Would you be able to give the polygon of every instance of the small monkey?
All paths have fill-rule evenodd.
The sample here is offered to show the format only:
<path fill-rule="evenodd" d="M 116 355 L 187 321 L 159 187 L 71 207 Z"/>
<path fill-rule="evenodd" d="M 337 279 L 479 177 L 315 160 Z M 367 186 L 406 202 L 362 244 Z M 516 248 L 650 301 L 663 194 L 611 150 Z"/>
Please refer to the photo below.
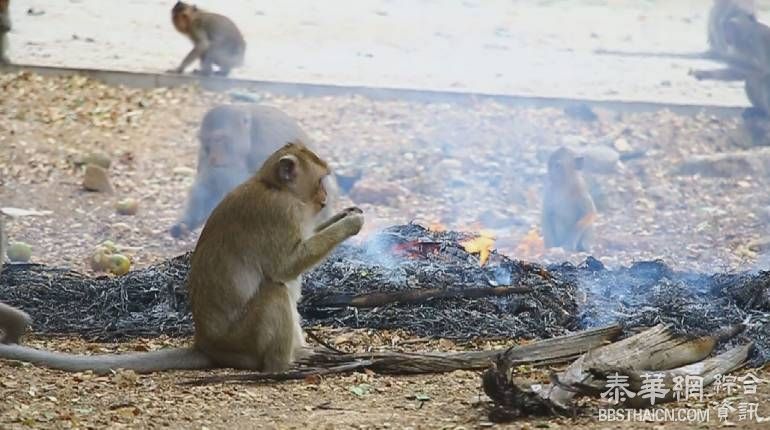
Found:
<path fill-rule="evenodd" d="M 6 54 L 8 42 L 6 34 L 12 30 L 9 6 L 11 0 L 0 0 L 0 65 L 11 63 Z"/>
<path fill-rule="evenodd" d="M 233 68 L 241 66 L 243 63 L 246 46 L 243 36 L 233 21 L 222 15 L 201 10 L 194 5 L 178 1 L 171 10 L 172 22 L 177 31 L 187 36 L 192 42 L 194 46 L 177 68 L 168 71 L 172 73 L 182 73 L 194 60 L 199 59 L 201 64 L 200 74 L 207 76 L 212 74 L 214 64 L 219 68 L 215 75 L 227 76 Z"/>
<path fill-rule="evenodd" d="M 18 343 L 21 337 L 26 331 L 31 324 L 31 319 L 26 313 L 4 304 L 0 302 L 0 343 L 7 344 L 11 344 Z M 0 274 L 2 271 L 6 254 L 6 240 L 3 215 L 0 212 Z"/>
<path fill-rule="evenodd" d="M 191 189 L 186 207 L 182 216 L 170 231 L 171 236 L 177 238 L 201 225 L 227 193 L 257 172 L 268 157 L 288 142 L 299 141 L 306 143 L 311 140 L 295 120 L 283 112 L 273 107 L 253 105 L 220 105 L 211 109 L 204 115 L 198 135 L 199 141 L 199 149 L 196 179 Z M 332 202 L 336 200 L 337 193 L 334 178 L 330 177 L 324 180 Z M 321 213 L 324 220 L 331 215 L 332 204 Z"/>
<path fill-rule="evenodd" d="M 284 370 L 299 356 L 307 352 L 296 305 L 300 298 L 301 274 L 318 264 L 338 245 L 361 230 L 364 220 L 361 209 L 348 208 L 320 224 L 315 223 L 316 215 L 325 207 L 327 196 L 322 179 L 331 173 L 328 165 L 301 143 L 289 143 L 269 157 L 257 174 L 231 192 L 216 208 L 208 219 L 191 258 L 191 266 L 187 284 L 195 330 L 193 347 L 174 348 L 145 353 L 86 356 L 43 351 L 15 344 L 0 344 L 0 358 L 24 361 L 51 368 L 69 371 L 92 371 L 102 374 L 121 367 L 142 373 L 176 369 L 200 369 L 224 367 L 270 372 Z M 4 305 L 0 310 L 0 323 L 15 318 L 19 322 L 19 311 Z"/>
<path fill-rule="evenodd" d="M 586 251 L 592 236 L 593 223 L 596 217 L 596 209 L 580 172 L 582 165 L 582 157 L 576 157 L 571 150 L 564 148 L 559 148 L 548 158 L 547 177 L 543 195 L 542 230 L 546 248 L 563 246 L 566 250 L 579 251 Z"/>

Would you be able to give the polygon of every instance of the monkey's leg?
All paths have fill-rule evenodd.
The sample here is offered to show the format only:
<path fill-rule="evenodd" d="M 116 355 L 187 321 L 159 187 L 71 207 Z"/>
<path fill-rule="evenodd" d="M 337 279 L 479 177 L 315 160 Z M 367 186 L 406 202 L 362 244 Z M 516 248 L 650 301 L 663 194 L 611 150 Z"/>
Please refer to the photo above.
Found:
<path fill-rule="evenodd" d="M 699 80 L 708 80 L 731 81 L 738 81 L 746 79 L 747 75 L 744 71 L 730 67 L 730 68 L 706 70 L 699 70 L 691 71 L 690 74 Z"/>
<path fill-rule="evenodd" d="M 0 35 L 0 65 L 6 64 L 10 64 L 10 60 L 8 58 L 5 51 L 6 51 L 7 45 L 7 36 L 3 33 L 1 34 Z"/>
<path fill-rule="evenodd" d="M 213 66 L 212 68 L 213 63 L 210 54 L 206 53 L 200 56 L 201 69 L 193 73 L 195 73 L 204 76 L 211 76 L 213 72 Z"/>

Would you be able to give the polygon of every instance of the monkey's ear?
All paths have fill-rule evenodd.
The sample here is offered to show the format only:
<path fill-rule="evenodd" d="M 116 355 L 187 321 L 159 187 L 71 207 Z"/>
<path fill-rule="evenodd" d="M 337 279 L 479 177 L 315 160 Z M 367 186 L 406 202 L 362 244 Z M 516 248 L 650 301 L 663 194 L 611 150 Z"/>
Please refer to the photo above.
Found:
<path fill-rule="evenodd" d="M 278 175 L 279 179 L 283 182 L 291 182 L 295 180 L 297 176 L 297 172 L 298 160 L 294 155 L 289 154 L 284 156 L 279 159 L 278 166 Z"/>
<path fill-rule="evenodd" d="M 578 170 L 582 170 L 584 166 L 584 156 L 574 157 L 575 168 Z"/>

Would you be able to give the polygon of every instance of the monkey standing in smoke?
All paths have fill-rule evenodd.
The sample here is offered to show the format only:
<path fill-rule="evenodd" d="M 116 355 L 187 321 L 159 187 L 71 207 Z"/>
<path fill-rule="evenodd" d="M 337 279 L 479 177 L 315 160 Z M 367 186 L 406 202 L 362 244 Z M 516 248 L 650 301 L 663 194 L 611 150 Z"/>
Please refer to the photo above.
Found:
<path fill-rule="evenodd" d="M 592 238 L 593 228 L 593 223 L 596 217 L 596 208 L 580 172 L 582 165 L 583 157 L 577 157 L 570 149 L 560 148 L 549 156 L 547 171 L 547 177 L 543 197 L 542 220 L 542 231 L 546 247 L 561 247 L 573 251 L 587 251 Z"/>
<path fill-rule="evenodd" d="M 10 63 L 6 53 L 8 43 L 6 33 L 10 32 L 11 28 L 10 12 L 9 9 L 10 0 L 0 0 L 0 65 Z"/>
<path fill-rule="evenodd" d="M 198 135 L 199 141 L 198 163 L 195 181 L 190 191 L 185 210 L 180 218 L 170 231 L 171 236 L 177 238 L 201 225 L 226 194 L 258 171 L 266 159 L 274 152 L 288 142 L 296 141 L 309 142 L 309 138 L 296 121 L 285 113 L 273 107 L 252 105 L 220 105 L 211 109 L 204 115 Z M 319 214 L 319 222 L 331 216 L 338 194 L 337 185 L 333 175 L 324 178 L 324 185 L 329 195 L 329 205 Z"/>
<path fill-rule="evenodd" d="M 175 73 L 182 73 L 194 60 L 199 59 L 201 64 L 200 74 L 207 76 L 212 74 L 214 64 L 219 68 L 215 75 L 227 76 L 232 68 L 242 66 L 246 47 L 245 40 L 236 25 L 228 17 L 198 9 L 197 6 L 178 1 L 171 11 L 173 25 L 179 32 L 189 37 L 194 46 L 178 67 L 168 72 Z"/>
<path fill-rule="evenodd" d="M 135 354 L 77 355 L 39 350 L 18 344 L 13 327 L 26 327 L 29 320 L 27 314 L 0 303 L 0 327 L 7 335 L 0 340 L 0 358 L 29 362 L 61 370 L 104 373 L 120 368 L 143 372 L 177 369 L 201 369 L 225 367 L 272 372 L 284 370 L 296 359 L 307 352 L 297 308 L 301 293 L 301 274 L 320 263 L 338 244 L 361 231 L 364 221 L 361 209 L 350 207 L 317 225 L 316 218 L 328 202 L 323 179 L 331 173 L 327 164 L 302 144 L 298 142 L 286 145 L 269 157 L 257 174 L 231 192 L 216 208 L 205 225 L 192 256 L 187 284 L 195 330 L 194 345 L 186 348 L 170 348 Z"/>

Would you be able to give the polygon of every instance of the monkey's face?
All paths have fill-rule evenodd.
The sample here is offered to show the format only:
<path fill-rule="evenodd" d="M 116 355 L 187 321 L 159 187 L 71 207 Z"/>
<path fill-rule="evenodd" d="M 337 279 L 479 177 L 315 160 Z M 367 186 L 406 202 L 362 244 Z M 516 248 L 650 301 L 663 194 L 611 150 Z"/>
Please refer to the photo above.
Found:
<path fill-rule="evenodd" d="M 9 6 L 10 0 L 0 0 L 0 13 L 5 14 L 7 13 Z"/>
<path fill-rule="evenodd" d="M 582 158 L 576 157 L 574 153 L 570 150 L 565 148 L 559 148 L 549 157 L 547 171 L 550 179 L 555 182 L 561 182 L 571 177 L 581 166 Z"/>
<path fill-rule="evenodd" d="M 321 211 L 326 206 L 328 197 L 326 183 L 331 172 L 327 164 L 305 146 L 298 143 L 289 143 L 271 156 L 264 164 L 260 174 L 268 182 L 281 188 L 287 189 L 301 201 L 306 204 L 314 215 Z"/>
<path fill-rule="evenodd" d="M 209 166 L 218 167 L 223 167 L 239 165 L 245 161 L 246 153 L 248 149 L 248 136 L 241 137 L 223 130 L 214 130 L 216 131 L 200 135 L 200 148 L 202 158 Z"/>
<path fill-rule="evenodd" d="M 186 34 L 190 34 L 190 20 L 188 15 L 183 11 L 181 12 L 172 12 L 172 21 L 175 28 L 181 33 Z"/>

